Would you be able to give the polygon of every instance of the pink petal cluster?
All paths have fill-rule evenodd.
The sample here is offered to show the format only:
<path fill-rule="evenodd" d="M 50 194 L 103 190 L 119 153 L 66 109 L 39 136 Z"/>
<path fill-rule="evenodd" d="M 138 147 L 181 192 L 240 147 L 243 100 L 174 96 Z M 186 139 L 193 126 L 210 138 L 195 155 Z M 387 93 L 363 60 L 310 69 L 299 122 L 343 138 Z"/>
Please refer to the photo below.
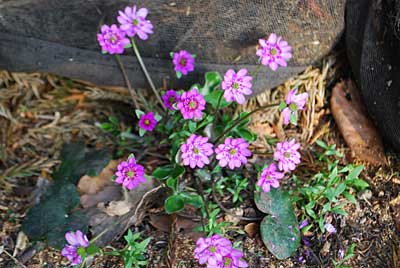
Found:
<path fill-rule="evenodd" d="M 124 30 L 129 37 L 133 37 L 136 35 L 143 40 L 148 40 L 148 35 L 153 33 L 153 27 L 152 23 L 148 20 L 145 19 L 148 14 L 148 10 L 145 8 L 141 8 L 137 10 L 136 6 L 131 7 L 126 7 L 124 11 L 119 11 L 119 16 L 116 18 L 121 25 L 121 29 Z"/>
<path fill-rule="evenodd" d="M 188 138 L 185 144 L 182 144 L 180 148 L 182 155 L 181 155 L 184 165 L 188 166 L 188 165 L 192 168 L 198 167 L 203 168 L 205 164 L 210 164 L 209 156 L 213 154 L 213 144 L 208 143 L 208 137 L 204 137 L 193 134 Z"/>
<path fill-rule="evenodd" d="M 279 66 L 287 67 L 287 62 L 292 56 L 291 52 L 291 48 L 286 41 L 283 40 L 282 37 L 278 37 L 275 33 L 271 33 L 267 40 L 263 39 L 259 39 L 260 47 L 255 54 L 261 58 L 261 63 L 266 66 L 268 65 L 273 71 L 277 70 Z"/>
<path fill-rule="evenodd" d="M 97 39 L 101 47 L 103 52 L 106 52 L 110 54 L 122 54 L 124 51 L 124 47 L 130 44 L 130 42 L 128 38 L 126 38 L 126 33 L 117 26 L 118 25 L 112 24 L 111 27 L 107 25 L 103 25 L 101 28 L 101 33 L 97 34 Z"/>
<path fill-rule="evenodd" d="M 222 168 L 228 165 L 230 169 L 238 168 L 243 164 L 247 164 L 247 157 L 251 156 L 250 150 L 248 150 L 249 144 L 242 138 L 225 138 L 224 144 L 220 144 L 215 150 L 216 155 L 216 159 L 219 160 L 219 164 Z"/>
<path fill-rule="evenodd" d="M 308 93 L 305 93 L 297 94 L 298 89 L 293 89 L 288 92 L 288 93 L 286 97 L 286 103 L 287 107 L 282 110 L 283 122 L 286 125 L 288 125 L 290 121 L 291 114 L 295 114 L 296 113 L 300 110 L 304 110 L 305 109 L 305 105 L 307 101 L 308 95 Z"/>
<path fill-rule="evenodd" d="M 292 140 L 278 143 L 274 155 L 274 159 L 279 162 L 278 163 L 279 170 L 286 172 L 295 170 L 297 164 L 298 165 L 301 161 L 301 156 L 299 152 L 298 151 L 300 147 L 300 144 L 296 143 L 296 142 L 293 138 Z"/>
<path fill-rule="evenodd" d="M 154 116 L 153 112 L 148 112 L 150 113 L 144 114 L 142 115 L 139 121 L 139 127 L 147 131 L 151 131 L 156 127 L 157 123 L 157 121 Z"/>
<path fill-rule="evenodd" d="M 179 108 L 184 119 L 188 120 L 189 119 L 197 119 L 197 120 L 202 118 L 202 112 L 205 108 L 206 103 L 204 97 L 198 92 L 197 88 L 193 88 L 193 89 L 187 92 L 182 93 L 181 97 L 180 98 L 180 102 L 177 104 L 178 110 Z"/>
<path fill-rule="evenodd" d="M 233 69 L 229 69 L 224 75 L 224 79 L 221 86 L 224 91 L 224 97 L 228 102 L 232 101 L 236 101 L 237 103 L 242 104 L 246 101 L 244 95 L 250 95 L 252 92 L 251 88 L 252 86 L 251 80 L 252 82 L 253 77 L 247 75 L 247 69 L 241 69 L 236 73 Z"/>
<path fill-rule="evenodd" d="M 262 188 L 264 192 L 268 192 L 270 191 L 270 187 L 277 188 L 279 187 L 279 179 L 280 181 L 284 177 L 284 173 L 278 171 L 275 163 L 271 163 L 268 167 L 264 168 L 257 183 L 258 186 L 262 187 Z"/>
<path fill-rule="evenodd" d="M 130 157 L 127 161 L 124 161 L 119 164 L 117 168 L 117 172 L 115 173 L 116 177 L 115 181 L 117 184 L 121 184 L 124 186 L 129 190 L 131 190 L 136 187 L 140 184 L 146 182 L 146 180 L 144 174 L 144 167 L 141 165 L 137 164 L 135 159 L 134 157 Z"/>
<path fill-rule="evenodd" d="M 166 108 L 170 109 L 171 110 L 176 110 L 174 105 L 175 105 L 180 102 L 180 96 L 176 91 L 172 90 L 168 90 L 162 97 L 163 102 Z"/>
<path fill-rule="evenodd" d="M 68 232 L 65 234 L 65 238 L 67 241 L 69 245 L 67 245 L 62 249 L 61 254 L 63 256 L 67 258 L 69 262 L 73 265 L 78 265 L 82 263 L 82 259 L 80 255 L 79 255 L 77 251 L 79 247 L 86 248 L 89 246 L 89 242 L 85 234 L 84 234 L 79 230 L 75 231 L 77 232 Z"/>
<path fill-rule="evenodd" d="M 196 243 L 196 248 L 194 252 L 194 258 L 198 260 L 200 265 L 207 264 L 207 268 L 221 268 L 226 267 L 233 268 L 248 267 L 247 263 L 241 258 L 245 255 L 240 251 L 233 248 L 230 240 L 220 236 L 221 235 L 216 234 L 211 237 L 205 238 L 199 238 Z"/>
<path fill-rule="evenodd" d="M 192 54 L 185 50 L 181 50 L 181 51 L 173 53 L 173 63 L 175 67 L 175 71 L 180 73 L 184 75 L 186 75 L 194 70 L 194 67 L 195 59 Z"/>

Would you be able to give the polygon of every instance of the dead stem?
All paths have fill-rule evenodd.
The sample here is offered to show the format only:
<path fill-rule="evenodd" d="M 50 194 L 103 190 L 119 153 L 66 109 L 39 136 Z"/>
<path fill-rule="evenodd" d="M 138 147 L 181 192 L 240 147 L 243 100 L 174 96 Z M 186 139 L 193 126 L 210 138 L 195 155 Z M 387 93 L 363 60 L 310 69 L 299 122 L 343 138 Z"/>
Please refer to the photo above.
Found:
<path fill-rule="evenodd" d="M 136 109 L 140 109 L 139 103 L 138 105 L 136 98 L 137 100 L 137 94 L 135 90 L 131 87 L 131 84 L 125 69 L 121 60 L 119 56 L 119 55 L 116 54 L 115 56 L 118 64 L 122 72 L 122 74 L 124 78 L 126 84 L 128 88 L 132 98 L 135 110 Z"/>

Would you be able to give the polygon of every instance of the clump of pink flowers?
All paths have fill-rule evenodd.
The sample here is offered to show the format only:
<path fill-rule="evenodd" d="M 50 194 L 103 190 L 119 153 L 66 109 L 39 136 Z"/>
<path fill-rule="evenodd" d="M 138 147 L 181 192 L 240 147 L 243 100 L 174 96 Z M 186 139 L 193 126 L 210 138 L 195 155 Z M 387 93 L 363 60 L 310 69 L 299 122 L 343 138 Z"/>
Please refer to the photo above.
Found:
<path fill-rule="evenodd" d="M 81 248 L 86 248 L 89 246 L 89 242 L 85 234 L 84 234 L 79 230 L 75 231 L 77 232 L 67 232 L 65 235 L 65 239 L 67 240 L 68 244 L 62 249 L 61 254 L 63 256 L 68 259 L 69 262 L 73 265 L 78 265 L 82 263 L 82 258 L 78 253 L 78 249 Z"/>
<path fill-rule="evenodd" d="M 247 157 L 251 156 L 250 150 L 248 150 L 249 144 L 242 138 L 225 138 L 224 144 L 220 144 L 215 150 L 216 155 L 216 159 L 219 160 L 219 165 L 222 167 L 228 166 L 232 170 L 239 167 L 243 164 L 247 164 Z"/>
<path fill-rule="evenodd" d="M 145 8 L 141 8 L 137 10 L 136 6 L 131 7 L 126 7 L 124 11 L 119 11 L 119 15 L 117 18 L 118 22 L 121 24 L 120 28 L 130 37 L 138 36 L 141 40 L 147 40 L 149 35 L 153 33 L 153 27 L 152 23 L 148 20 L 145 19 L 148 14 L 148 10 Z"/>
<path fill-rule="evenodd" d="M 278 37 L 275 33 L 271 33 L 268 39 L 259 39 L 259 44 L 260 46 L 256 53 L 256 55 L 260 57 L 262 65 L 268 66 L 274 71 L 278 69 L 279 66 L 286 67 L 287 65 L 287 61 L 292 58 L 291 49 L 287 42 L 282 39 L 282 37 Z"/>
<path fill-rule="evenodd" d="M 165 107 L 171 110 L 176 110 L 175 106 L 180 102 L 180 96 L 176 91 L 172 90 L 169 90 L 165 92 L 165 93 L 162 97 L 163 102 Z"/>
<path fill-rule="evenodd" d="M 282 113 L 283 119 L 283 124 L 288 125 L 290 121 L 292 124 L 296 124 L 298 115 L 298 111 L 303 110 L 305 109 L 305 105 L 307 101 L 308 95 L 308 93 L 305 93 L 297 94 L 298 89 L 293 89 L 291 90 L 290 90 L 286 97 L 285 103 L 281 104 Z"/>
<path fill-rule="evenodd" d="M 115 181 L 117 184 L 121 184 L 129 190 L 135 188 L 140 185 L 138 184 L 144 183 L 147 181 L 146 180 L 143 166 L 136 163 L 135 157 L 132 154 L 128 159 L 127 161 L 124 161 L 119 164 L 117 168 L 117 172 L 115 173 L 116 177 Z"/>
<path fill-rule="evenodd" d="M 279 170 L 286 172 L 292 171 L 296 169 L 296 167 L 301 161 L 301 156 L 299 152 L 298 151 L 300 147 L 300 144 L 296 143 L 296 142 L 293 138 L 292 140 L 278 143 L 276 147 L 276 150 L 274 154 L 274 159 L 279 162 L 278 163 Z"/>
<path fill-rule="evenodd" d="M 193 89 L 187 92 L 182 93 L 181 97 L 180 98 L 180 102 L 177 104 L 178 110 L 179 108 L 184 119 L 188 120 L 189 119 L 193 119 L 198 120 L 202 118 L 202 112 L 205 108 L 206 103 L 204 98 L 203 95 L 198 92 L 197 88 L 193 88 Z"/>
<path fill-rule="evenodd" d="M 196 248 L 194 252 L 194 257 L 198 260 L 200 265 L 206 264 L 208 268 L 221 268 L 226 267 L 233 268 L 248 267 L 248 265 L 243 259 L 244 253 L 232 247 L 232 244 L 230 240 L 220 236 L 221 235 L 216 234 L 211 237 L 205 238 L 199 238 L 196 243 Z"/>
<path fill-rule="evenodd" d="M 213 155 L 213 144 L 208 143 L 208 137 L 204 137 L 193 134 L 188 138 L 185 144 L 182 144 L 180 148 L 182 155 L 183 164 L 192 168 L 198 167 L 201 168 L 210 163 L 209 156 Z"/>
<path fill-rule="evenodd" d="M 269 192 L 271 187 L 276 188 L 278 188 L 280 184 L 279 185 L 279 180 L 283 179 L 284 177 L 284 173 L 278 171 L 275 163 L 271 163 L 268 167 L 264 168 L 257 183 L 257 185 L 261 187 L 262 188 L 264 192 Z"/>
<path fill-rule="evenodd" d="M 148 112 L 150 113 L 144 114 L 140 117 L 139 123 L 139 127 L 146 131 L 151 131 L 156 127 L 157 123 L 157 121 L 155 117 L 153 112 Z"/>
<path fill-rule="evenodd" d="M 187 51 L 185 50 L 181 50 L 181 51 L 173 53 L 173 62 L 175 70 L 179 79 L 181 75 L 186 75 L 194 70 L 195 57 Z"/>
<path fill-rule="evenodd" d="M 124 48 L 129 45 L 130 45 L 130 42 L 128 38 L 126 38 L 126 34 L 125 31 L 121 30 L 117 25 L 114 24 L 110 26 L 104 24 L 101 28 L 101 33 L 97 34 L 97 39 L 100 45 L 103 52 L 103 53 L 116 54 L 121 54 L 124 52 Z"/>
<path fill-rule="evenodd" d="M 229 102 L 231 101 L 235 101 L 239 104 L 243 104 L 245 101 L 245 95 L 250 95 L 252 92 L 251 88 L 252 84 L 251 82 L 254 77 L 247 75 L 247 69 L 241 69 L 236 73 L 233 69 L 229 69 L 224 75 L 224 79 L 221 86 L 224 91 L 224 96 L 225 100 Z"/>

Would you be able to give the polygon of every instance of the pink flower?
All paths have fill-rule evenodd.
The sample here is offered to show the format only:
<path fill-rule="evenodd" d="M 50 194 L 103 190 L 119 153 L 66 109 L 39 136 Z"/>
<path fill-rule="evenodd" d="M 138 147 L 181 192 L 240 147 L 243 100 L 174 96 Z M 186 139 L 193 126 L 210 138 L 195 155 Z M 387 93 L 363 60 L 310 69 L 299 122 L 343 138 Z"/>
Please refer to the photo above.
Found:
<path fill-rule="evenodd" d="M 130 44 L 130 43 L 129 39 L 125 37 L 126 33 L 119 28 L 114 24 L 110 27 L 107 25 L 103 25 L 101 28 L 101 33 L 97 34 L 97 39 L 104 53 L 115 54 L 122 54 L 124 51 L 124 47 Z"/>
<path fill-rule="evenodd" d="M 240 69 L 236 74 L 233 69 L 229 69 L 224 75 L 224 79 L 221 86 L 223 90 L 225 90 L 224 94 L 224 98 L 229 102 L 231 101 L 235 101 L 240 104 L 242 104 L 246 101 L 244 95 L 250 95 L 252 92 L 251 88 L 252 86 L 251 82 L 253 78 L 251 76 L 247 76 L 247 69 Z"/>
<path fill-rule="evenodd" d="M 61 252 L 61 255 L 65 257 L 70 261 L 72 265 L 77 265 L 81 263 L 82 263 L 82 259 L 79 255 L 77 251 L 79 247 L 86 248 L 89 246 L 89 242 L 85 234 L 84 234 L 79 230 L 75 231 L 77 232 L 68 232 L 65 234 L 65 238 L 69 244 L 64 247 Z"/>
<path fill-rule="evenodd" d="M 271 33 L 267 40 L 263 39 L 259 39 L 260 48 L 257 50 L 256 55 L 260 57 L 263 65 L 268 66 L 274 71 L 278 69 L 279 65 L 285 67 L 287 66 L 287 62 L 292 56 L 291 52 L 291 48 L 286 41 L 283 40 L 282 37 L 277 37 L 276 33 Z"/>
<path fill-rule="evenodd" d="M 243 164 L 247 163 L 247 157 L 251 156 L 251 152 L 248 149 L 249 144 L 242 138 L 235 138 L 237 139 L 229 138 L 225 138 L 224 144 L 220 144 L 215 150 L 216 155 L 216 159 L 219 160 L 219 164 L 222 168 L 228 165 L 230 169 L 238 168 Z"/>
<path fill-rule="evenodd" d="M 176 110 L 174 106 L 175 105 L 180 102 L 180 96 L 176 91 L 172 90 L 168 90 L 162 97 L 163 102 L 166 108 L 170 109 L 171 110 Z"/>
<path fill-rule="evenodd" d="M 201 119 L 202 117 L 202 112 L 205 108 L 206 103 L 203 96 L 198 92 L 197 88 L 195 88 L 190 91 L 186 92 L 184 92 L 181 96 L 180 101 L 177 105 L 178 109 L 180 109 L 182 115 L 186 120 L 191 119 Z"/>
<path fill-rule="evenodd" d="M 175 67 L 175 71 L 180 73 L 181 74 L 186 75 L 194 70 L 194 67 L 195 59 L 192 54 L 185 50 L 181 50 L 181 51 L 173 53 L 173 63 Z"/>
<path fill-rule="evenodd" d="M 286 107 L 282 110 L 283 122 L 286 125 L 288 125 L 290 121 L 290 117 L 293 116 L 297 116 L 297 112 L 300 110 L 304 110 L 305 109 L 305 105 L 307 101 L 308 95 L 308 93 L 296 94 L 297 93 L 297 89 L 293 89 L 291 90 L 290 90 L 286 97 Z"/>
<path fill-rule="evenodd" d="M 205 164 L 210 164 L 209 156 L 213 154 L 213 145 L 210 143 L 208 143 L 208 137 L 199 136 L 192 134 L 188 139 L 185 144 L 182 144 L 180 148 L 182 155 L 183 164 L 192 168 L 198 167 L 203 168 Z"/>
<path fill-rule="evenodd" d="M 292 140 L 288 142 L 289 141 L 282 142 L 277 144 L 276 150 L 274 154 L 274 159 L 278 161 L 278 164 L 279 170 L 286 172 L 295 170 L 297 163 L 298 165 L 301 161 L 301 156 L 298 150 L 300 148 L 300 144 L 296 143 L 296 142 L 293 138 Z"/>
<path fill-rule="evenodd" d="M 150 113 L 144 114 L 142 115 L 139 121 L 139 127 L 147 131 L 151 131 L 156 127 L 157 123 L 157 121 L 154 116 L 153 112 L 148 112 Z"/>
<path fill-rule="evenodd" d="M 217 261 L 216 258 L 210 258 L 207 265 L 207 268 L 243 268 L 248 267 L 248 264 L 242 259 L 244 255 L 242 251 L 233 248 L 232 249 L 229 253 L 223 257 L 222 261 Z"/>
<path fill-rule="evenodd" d="M 121 184 L 127 188 L 129 190 L 131 190 L 136 187 L 141 183 L 145 183 L 146 181 L 144 174 L 144 167 L 141 165 L 137 164 L 135 159 L 134 157 L 130 157 L 127 161 L 124 161 L 119 164 L 117 168 L 117 172 L 115 174 L 117 178 L 116 177 L 115 181 L 117 184 Z"/>
<path fill-rule="evenodd" d="M 271 185 L 274 189 L 279 187 L 279 180 L 283 178 L 284 177 L 284 173 L 277 171 L 277 167 L 275 163 L 271 163 L 267 168 L 264 168 L 261 174 L 257 184 L 258 186 L 262 187 L 262 188 L 264 192 L 269 192 Z"/>
<path fill-rule="evenodd" d="M 133 8 L 129 7 L 125 8 L 124 12 L 119 11 L 119 16 L 116 18 L 121 25 L 121 29 L 124 30 L 129 37 L 133 37 L 137 34 L 141 40 L 148 40 L 148 35 L 153 33 L 153 27 L 152 23 L 148 20 L 145 19 L 149 11 L 145 8 L 141 8 L 137 10 L 137 6 L 133 6 Z"/>
<path fill-rule="evenodd" d="M 217 234 L 211 237 L 205 238 L 199 238 L 196 243 L 196 248 L 194 251 L 194 258 L 198 260 L 201 265 L 208 263 L 220 263 L 224 260 L 224 256 L 228 256 L 232 250 L 232 245 L 229 239 L 224 238 Z"/>

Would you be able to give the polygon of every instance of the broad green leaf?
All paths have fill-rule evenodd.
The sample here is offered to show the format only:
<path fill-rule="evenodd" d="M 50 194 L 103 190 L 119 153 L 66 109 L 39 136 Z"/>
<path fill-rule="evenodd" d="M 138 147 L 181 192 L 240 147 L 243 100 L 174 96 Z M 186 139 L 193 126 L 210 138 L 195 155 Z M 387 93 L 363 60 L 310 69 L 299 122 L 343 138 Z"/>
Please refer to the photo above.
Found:
<path fill-rule="evenodd" d="M 176 213 L 177 212 L 181 211 L 184 207 L 184 199 L 182 196 L 178 195 L 172 195 L 165 200 L 165 209 L 168 214 Z"/>
<path fill-rule="evenodd" d="M 347 180 L 352 180 L 358 178 L 358 177 L 362 171 L 363 169 L 363 165 L 359 165 L 359 166 L 354 167 L 347 176 L 346 179 Z"/>

